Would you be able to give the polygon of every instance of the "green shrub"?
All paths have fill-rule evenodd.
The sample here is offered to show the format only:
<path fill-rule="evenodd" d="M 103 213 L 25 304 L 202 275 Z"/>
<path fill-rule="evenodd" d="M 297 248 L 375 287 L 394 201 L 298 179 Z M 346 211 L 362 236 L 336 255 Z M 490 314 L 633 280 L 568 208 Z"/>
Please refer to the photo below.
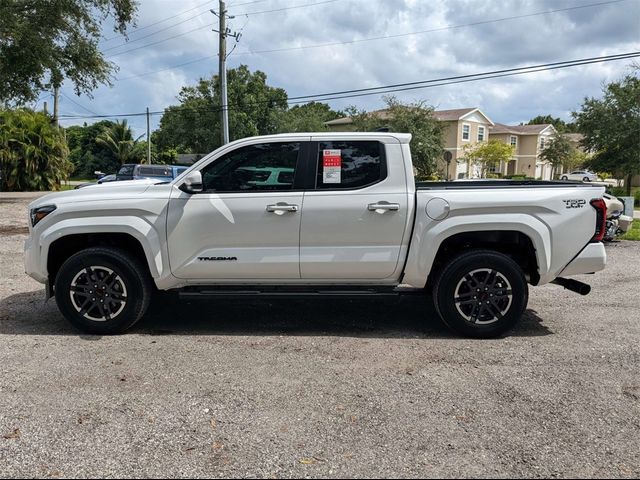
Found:
<path fill-rule="evenodd" d="M 63 130 L 52 126 L 50 117 L 42 113 L 26 109 L 0 111 L 0 162 L 1 190 L 6 191 L 42 191 L 59 189 L 61 181 L 69 176 L 73 168 L 73 164 L 67 159 L 69 152 Z"/>

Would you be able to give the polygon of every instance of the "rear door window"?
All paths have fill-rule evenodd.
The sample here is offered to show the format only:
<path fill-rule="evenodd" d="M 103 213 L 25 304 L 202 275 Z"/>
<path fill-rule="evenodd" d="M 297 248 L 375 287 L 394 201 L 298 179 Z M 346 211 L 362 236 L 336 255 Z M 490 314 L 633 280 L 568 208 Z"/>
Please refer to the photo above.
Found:
<path fill-rule="evenodd" d="M 385 179 L 387 174 L 386 160 L 384 153 L 384 145 L 376 141 L 330 141 L 326 142 L 318 142 L 316 185 L 316 189 L 358 189 L 377 183 Z"/>

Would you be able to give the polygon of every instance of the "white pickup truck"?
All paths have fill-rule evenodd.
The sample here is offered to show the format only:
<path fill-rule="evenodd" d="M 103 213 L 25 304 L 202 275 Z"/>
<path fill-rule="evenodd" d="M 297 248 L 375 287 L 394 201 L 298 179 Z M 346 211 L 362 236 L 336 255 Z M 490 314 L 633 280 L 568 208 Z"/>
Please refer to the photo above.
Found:
<path fill-rule="evenodd" d="M 98 334 L 121 333 L 143 317 L 155 290 L 177 290 L 183 295 L 368 295 L 431 292 L 437 309 L 444 322 L 462 335 L 491 338 L 507 331 L 520 319 L 528 302 L 528 286 L 554 282 L 586 295 L 590 286 L 564 277 L 603 270 L 607 259 L 602 242 L 606 214 L 602 187 L 564 182 L 476 181 L 415 183 L 409 144 L 410 134 L 376 133 L 291 134 L 248 138 L 230 143 L 211 153 L 171 182 L 138 181 L 116 182 L 45 196 L 30 205 L 30 234 L 25 246 L 26 273 L 46 285 L 47 298 L 54 295 L 62 314 L 79 329 Z"/>

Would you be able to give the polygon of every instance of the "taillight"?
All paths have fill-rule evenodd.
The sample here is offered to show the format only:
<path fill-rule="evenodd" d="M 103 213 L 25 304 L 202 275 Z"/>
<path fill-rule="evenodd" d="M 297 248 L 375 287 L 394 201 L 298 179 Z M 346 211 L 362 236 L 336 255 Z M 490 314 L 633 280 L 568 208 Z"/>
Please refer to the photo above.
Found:
<path fill-rule="evenodd" d="M 606 205 L 605 201 L 601 198 L 591 200 L 590 204 L 593 206 L 596 211 L 596 226 L 595 233 L 590 242 L 601 242 L 604 238 L 606 227 Z"/>

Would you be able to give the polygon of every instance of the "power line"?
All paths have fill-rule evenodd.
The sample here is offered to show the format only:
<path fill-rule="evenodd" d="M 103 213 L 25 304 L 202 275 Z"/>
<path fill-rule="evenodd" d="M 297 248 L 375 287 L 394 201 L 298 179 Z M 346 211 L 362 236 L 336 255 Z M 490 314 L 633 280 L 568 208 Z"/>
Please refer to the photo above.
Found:
<path fill-rule="evenodd" d="M 149 28 L 156 25 L 160 24 L 177 17 L 184 14 L 200 8 L 207 5 L 212 4 L 211 0 L 203 3 L 196 6 L 173 15 L 162 19 L 142 27 L 139 27 L 132 29 L 131 33 L 135 33 Z M 103 40 L 107 42 L 115 39 L 122 38 L 119 36 L 109 37 Z"/>
<path fill-rule="evenodd" d="M 364 42 L 409 36 L 461 28 L 481 25 L 517 19 L 556 13 L 605 5 L 619 3 L 627 0 L 610 0 L 612 1 L 602 2 L 559 9 L 507 17 L 464 24 L 442 27 L 434 29 L 413 32 L 345 41 L 303 46 L 245 52 L 234 53 L 233 56 L 247 55 L 251 55 L 289 51 L 334 46 L 347 45 Z M 216 55 L 211 55 L 168 67 L 162 69 L 129 76 L 118 80 L 123 81 L 159 73 L 176 68 L 212 59 Z M 178 36 L 186 35 L 187 32 Z"/>
<path fill-rule="evenodd" d="M 610 1 L 602 2 L 565 8 L 512 16 L 464 24 L 454 25 L 419 31 L 358 39 L 344 41 L 293 47 L 242 52 L 238 52 L 234 54 L 235 56 L 282 52 L 288 51 L 309 49 L 353 44 L 379 40 L 383 40 L 443 31 L 489 24 L 518 19 L 557 13 L 581 9 L 620 3 L 628 0 L 612 0 Z"/>
<path fill-rule="evenodd" d="M 102 50 L 103 53 L 112 50 L 119 48 L 123 46 L 126 46 L 144 39 L 153 36 L 170 29 L 190 21 L 208 12 L 209 11 L 204 11 L 195 15 L 183 20 L 179 22 L 153 32 L 134 39 L 119 45 L 116 45 Z"/>
<path fill-rule="evenodd" d="M 61 91 L 60 94 L 69 101 L 86 111 L 95 115 L 99 116 L 100 115 L 79 103 L 74 100 Z"/>
<path fill-rule="evenodd" d="M 520 75 L 567 68 L 584 65 L 614 61 L 640 57 L 640 51 L 627 53 L 550 63 L 507 69 L 434 79 L 350 90 L 292 97 L 287 100 L 288 105 L 309 103 L 313 101 L 324 101 L 374 95 L 379 95 L 403 91 L 436 87 L 482 80 Z M 65 115 L 60 117 L 65 119 L 86 118 L 99 118 L 132 117 L 147 115 L 145 111 L 138 113 L 91 116 L 81 116 Z M 189 111 L 219 112 L 221 109 L 178 107 L 184 111 Z M 230 110 L 263 104 L 269 102 L 256 102 L 243 105 L 228 106 Z M 150 112 L 151 115 L 160 115 L 165 113 L 166 109 L 159 111 Z"/>
<path fill-rule="evenodd" d="M 310 7 L 314 6 L 327 4 L 336 2 L 341 0 L 327 0 L 323 1 L 309 4 L 305 4 L 297 5 L 275 9 L 260 11 L 253 12 L 235 13 L 232 15 L 237 16 L 247 16 L 270 13 L 285 11 L 295 9 Z M 238 4 L 234 6 L 239 6 Z"/>
<path fill-rule="evenodd" d="M 110 58 L 135 51 L 144 48 L 150 47 L 173 39 L 178 38 L 197 31 L 210 27 L 210 25 L 203 25 L 163 39 L 137 47 L 112 54 L 107 56 L 106 58 Z M 256 12 L 248 12 L 240 14 L 236 14 L 233 16 L 250 16 L 260 14 L 284 11 L 292 9 L 309 7 L 331 3 L 333 3 L 340 0 L 324 0 L 326 1 L 309 4 L 300 5 L 271 10 Z M 160 30 L 142 37 L 135 39 L 130 42 L 104 49 L 103 52 L 115 49 L 129 44 L 144 38 L 146 38 L 184 23 L 201 15 L 206 12 L 201 12 L 201 13 Z"/>

